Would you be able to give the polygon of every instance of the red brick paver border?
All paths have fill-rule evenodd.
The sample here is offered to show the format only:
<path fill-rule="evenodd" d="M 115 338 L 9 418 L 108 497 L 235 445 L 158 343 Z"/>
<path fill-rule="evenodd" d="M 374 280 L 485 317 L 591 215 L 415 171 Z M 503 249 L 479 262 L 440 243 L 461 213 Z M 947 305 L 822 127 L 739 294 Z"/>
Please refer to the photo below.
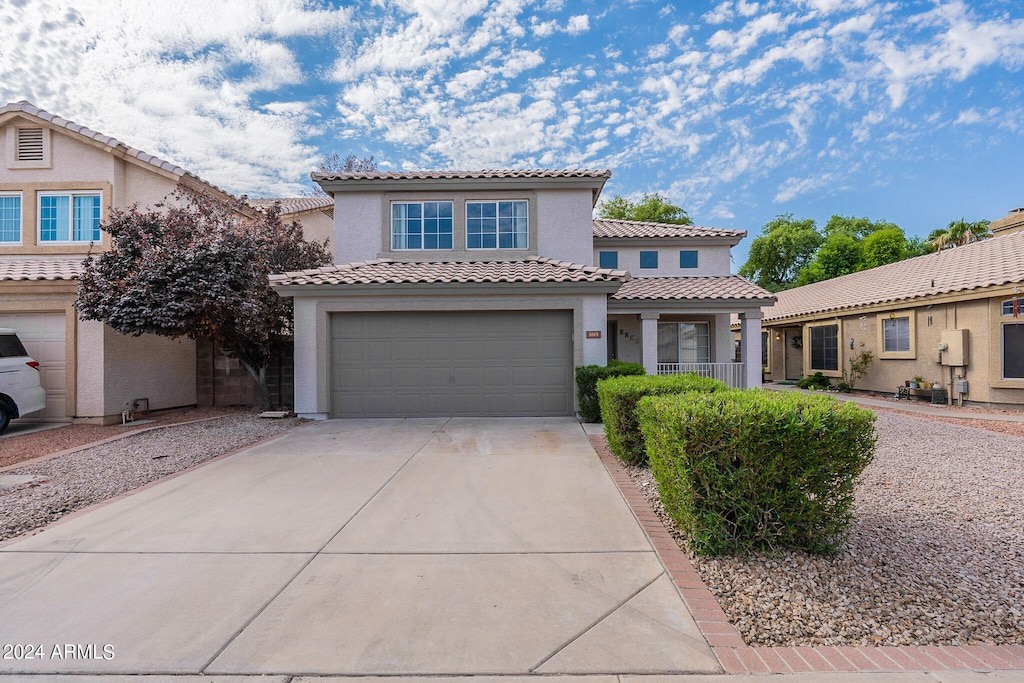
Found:
<path fill-rule="evenodd" d="M 726 673 L 735 674 L 760 674 L 806 672 L 884 672 L 966 670 L 985 672 L 996 670 L 1024 670 L 1024 645 L 930 646 L 831 646 L 753 647 L 746 645 L 740 634 L 698 574 L 686 554 L 681 550 L 618 461 L 608 450 L 604 436 L 589 435 L 590 441 L 647 535 L 690 612 Z"/>

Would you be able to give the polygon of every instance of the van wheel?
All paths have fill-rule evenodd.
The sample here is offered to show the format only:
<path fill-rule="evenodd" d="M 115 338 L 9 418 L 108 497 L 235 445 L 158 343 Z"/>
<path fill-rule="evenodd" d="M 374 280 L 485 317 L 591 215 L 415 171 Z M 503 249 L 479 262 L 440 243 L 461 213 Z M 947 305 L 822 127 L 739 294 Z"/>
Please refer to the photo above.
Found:
<path fill-rule="evenodd" d="M 11 417 L 10 407 L 0 398 L 0 434 L 6 431 L 9 425 Z"/>

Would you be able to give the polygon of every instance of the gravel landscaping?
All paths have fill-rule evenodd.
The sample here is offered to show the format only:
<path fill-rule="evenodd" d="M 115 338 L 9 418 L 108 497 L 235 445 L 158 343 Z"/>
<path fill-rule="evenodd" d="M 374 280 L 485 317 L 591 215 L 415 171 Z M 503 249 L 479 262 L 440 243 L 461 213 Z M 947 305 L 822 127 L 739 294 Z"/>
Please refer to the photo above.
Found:
<path fill-rule="evenodd" d="M 836 557 L 824 558 L 797 552 L 709 559 L 692 557 L 695 567 L 749 645 L 909 645 L 1024 644 L 1024 437 L 878 410 L 876 459 L 865 471 L 857 491 L 856 518 L 845 546 Z M 685 540 L 663 512 L 649 468 L 627 468 L 632 478 L 686 551 Z"/>
<path fill-rule="evenodd" d="M 0 541 L 16 536 L 49 523 L 75 511 L 119 495 L 163 477 L 293 428 L 305 421 L 296 418 L 277 420 L 259 418 L 255 413 L 237 413 L 229 416 L 140 433 L 4 472 L 1 476 L 12 475 L 23 482 L 0 488 Z"/>

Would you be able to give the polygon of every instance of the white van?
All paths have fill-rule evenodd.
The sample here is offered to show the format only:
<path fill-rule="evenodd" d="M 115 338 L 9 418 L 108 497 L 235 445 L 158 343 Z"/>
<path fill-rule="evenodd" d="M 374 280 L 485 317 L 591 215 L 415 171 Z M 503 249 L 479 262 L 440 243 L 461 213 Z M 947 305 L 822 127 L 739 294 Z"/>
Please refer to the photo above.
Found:
<path fill-rule="evenodd" d="M 39 363 L 30 357 L 14 329 L 0 328 L 0 435 L 6 430 L 11 420 L 44 409 L 46 405 L 45 392 L 40 383 Z"/>

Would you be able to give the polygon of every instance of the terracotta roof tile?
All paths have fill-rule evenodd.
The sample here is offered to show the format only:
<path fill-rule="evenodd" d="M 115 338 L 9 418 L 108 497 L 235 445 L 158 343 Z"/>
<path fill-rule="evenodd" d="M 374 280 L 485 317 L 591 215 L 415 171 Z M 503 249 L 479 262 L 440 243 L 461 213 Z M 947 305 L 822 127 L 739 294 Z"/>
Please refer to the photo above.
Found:
<path fill-rule="evenodd" d="M 170 173 L 179 177 L 187 177 L 220 193 L 230 194 L 220 188 L 202 179 L 181 167 L 140 150 L 133 148 L 114 138 L 92 130 L 84 126 L 67 120 L 43 110 L 27 101 L 22 100 L 16 103 L 9 103 L 0 107 L 0 116 L 9 113 L 19 113 L 42 120 L 54 126 L 59 127 L 97 142 L 113 150 L 146 164 Z"/>
<path fill-rule="evenodd" d="M 516 178 L 533 179 L 558 178 L 583 178 L 606 179 L 611 177 L 611 170 L 568 169 L 560 170 L 530 169 L 511 169 L 505 170 L 459 171 L 406 171 L 327 173 L 314 173 L 310 175 L 314 181 L 379 180 L 484 179 L 512 179 Z"/>
<path fill-rule="evenodd" d="M 611 300 L 752 300 L 769 301 L 774 300 L 774 295 L 737 275 L 722 276 L 650 277 L 637 277 L 626 282 L 616 293 L 611 296 Z"/>
<path fill-rule="evenodd" d="M 399 262 L 386 259 L 323 267 L 318 269 L 274 275 L 270 279 L 274 286 L 317 285 L 342 285 L 442 283 L 559 282 L 614 282 L 628 279 L 629 275 L 624 271 L 605 269 L 539 257 L 530 257 L 520 261 L 436 262 Z"/>
<path fill-rule="evenodd" d="M 333 198 L 324 196 L 314 196 L 312 197 L 274 198 L 247 198 L 247 203 L 259 209 L 268 209 L 276 203 L 281 203 L 281 215 L 287 215 L 317 210 L 331 210 L 335 207 Z"/>
<path fill-rule="evenodd" d="M 81 274 L 84 256 L 49 257 L 43 256 L 1 256 L 0 261 L 0 281 L 74 280 Z"/>
<path fill-rule="evenodd" d="M 741 230 L 731 230 L 694 226 L 622 220 L 594 219 L 593 224 L 594 238 L 691 238 L 699 237 L 743 239 L 747 233 Z"/>
<path fill-rule="evenodd" d="M 765 321 L 829 312 L 882 303 L 907 301 L 931 295 L 962 292 L 993 286 L 1024 282 L 1024 232 L 1013 233 L 816 283 L 777 293 L 778 301 L 774 307 L 765 310 Z"/>

